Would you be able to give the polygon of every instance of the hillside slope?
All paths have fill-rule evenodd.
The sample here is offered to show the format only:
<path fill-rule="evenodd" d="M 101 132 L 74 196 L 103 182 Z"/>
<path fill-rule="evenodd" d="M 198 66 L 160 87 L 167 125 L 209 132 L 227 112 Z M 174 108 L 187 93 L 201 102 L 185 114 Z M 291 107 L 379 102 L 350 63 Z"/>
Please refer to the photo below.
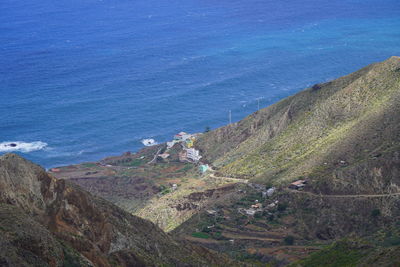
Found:
<path fill-rule="evenodd" d="M 373 64 L 354 73 L 324 84 L 318 84 L 297 94 L 259 111 L 239 122 L 218 129 L 202 136 L 196 144 L 208 161 L 212 162 L 224 176 L 245 178 L 264 183 L 285 184 L 299 178 L 308 178 L 317 182 L 312 185 L 320 191 L 351 192 L 376 192 L 395 191 L 400 182 L 398 165 L 399 159 L 400 135 L 400 57 L 393 57 L 381 63 Z M 362 171 L 362 179 L 357 175 Z M 385 177 L 379 181 L 378 176 Z"/>
<path fill-rule="evenodd" d="M 205 249 L 177 242 L 152 223 L 128 213 L 102 199 L 93 196 L 78 187 L 55 178 L 47 174 L 44 169 L 14 154 L 8 154 L 0 157 L 0 232 L 2 237 L 0 243 L 0 266 L 138 266 L 204 266 L 232 264 L 230 261 Z"/>
<path fill-rule="evenodd" d="M 327 83 L 316 85 L 257 112 L 238 122 L 215 130 L 203 135 L 196 143 L 208 162 L 215 166 L 220 177 L 242 178 L 248 180 L 247 187 L 238 192 L 239 200 L 215 205 L 213 215 L 206 211 L 189 219 L 173 231 L 183 238 L 219 251 L 224 251 L 239 259 L 244 258 L 278 266 L 301 259 L 300 266 L 332 266 L 319 263 L 334 261 L 337 252 L 335 248 L 322 249 L 327 245 L 344 238 L 362 238 L 375 244 L 371 247 L 357 247 L 353 249 L 359 258 L 346 258 L 346 251 L 340 251 L 344 261 L 351 260 L 351 266 L 375 266 L 371 261 L 383 262 L 382 266 L 396 266 L 398 259 L 391 259 L 392 251 L 398 251 L 400 206 L 400 57 L 393 57 L 381 63 L 373 64 L 354 73 Z M 298 179 L 304 179 L 309 182 L 300 190 L 288 188 L 288 184 Z M 275 186 L 274 193 L 267 198 L 264 193 L 271 185 Z M 308 260 L 308 254 L 323 249 Z M 364 255 L 371 253 L 370 257 L 363 262 Z"/>

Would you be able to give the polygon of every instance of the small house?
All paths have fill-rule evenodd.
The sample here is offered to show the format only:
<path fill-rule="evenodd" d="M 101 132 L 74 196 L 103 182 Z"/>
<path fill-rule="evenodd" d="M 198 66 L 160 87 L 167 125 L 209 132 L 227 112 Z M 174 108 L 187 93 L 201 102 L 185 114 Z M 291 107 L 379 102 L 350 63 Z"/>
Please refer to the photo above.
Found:
<path fill-rule="evenodd" d="M 165 153 L 157 155 L 163 159 L 166 159 L 171 155 L 168 153 Z"/>
<path fill-rule="evenodd" d="M 298 180 L 294 182 L 289 185 L 289 187 L 290 189 L 299 190 L 305 187 L 307 183 L 307 181 L 305 180 Z"/>
<path fill-rule="evenodd" d="M 170 142 L 167 142 L 167 149 L 169 149 L 173 147 L 176 143 L 176 141 L 174 140 Z"/>
<path fill-rule="evenodd" d="M 179 133 L 174 136 L 174 140 L 179 141 L 185 141 L 190 138 L 191 138 L 192 135 L 188 134 L 184 132 L 181 132 Z"/>
<path fill-rule="evenodd" d="M 194 144 L 193 139 L 190 138 L 186 140 L 186 145 L 188 148 L 192 148 Z"/>
<path fill-rule="evenodd" d="M 183 150 L 179 152 L 179 161 L 183 162 L 188 160 L 187 155 L 187 151 L 185 150 Z"/>
<path fill-rule="evenodd" d="M 271 197 L 274 193 L 276 189 L 275 187 L 273 187 L 269 188 L 266 192 L 266 195 L 269 197 Z"/>
<path fill-rule="evenodd" d="M 244 210 L 246 214 L 251 216 L 255 215 L 256 211 L 257 210 L 251 209 L 248 209 Z"/>
<path fill-rule="evenodd" d="M 201 173 L 204 173 L 208 171 L 209 169 L 209 165 L 205 164 L 207 165 L 200 165 L 200 167 L 199 168 Z"/>
<path fill-rule="evenodd" d="M 210 215 L 216 215 L 217 213 L 217 211 L 215 210 L 206 210 L 206 212 Z"/>
<path fill-rule="evenodd" d="M 262 204 L 260 203 L 256 203 L 258 204 L 251 205 L 251 208 L 256 209 L 261 209 L 262 208 Z"/>

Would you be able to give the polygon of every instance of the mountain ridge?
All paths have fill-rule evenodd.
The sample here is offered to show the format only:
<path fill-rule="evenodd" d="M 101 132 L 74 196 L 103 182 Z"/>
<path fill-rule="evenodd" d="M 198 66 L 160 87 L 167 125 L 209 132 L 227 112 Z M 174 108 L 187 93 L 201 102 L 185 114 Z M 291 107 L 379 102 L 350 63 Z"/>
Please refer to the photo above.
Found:
<path fill-rule="evenodd" d="M 398 106 L 400 73 L 400 57 L 392 57 L 383 62 L 372 64 L 354 73 L 324 84 L 318 84 L 297 94 L 253 114 L 237 123 L 220 128 L 204 135 L 196 144 L 208 160 L 218 167 L 219 171 L 225 176 L 251 178 L 260 182 L 287 183 L 297 178 L 310 176 L 316 168 L 324 165 L 323 158 L 333 151 L 335 146 L 350 139 L 355 135 L 356 129 L 377 126 L 378 130 L 387 126 L 379 124 L 382 116 L 387 113 L 386 117 L 393 117 L 392 121 L 387 121 L 392 127 L 391 132 L 395 132 Z M 398 136 L 385 137 L 384 133 L 380 145 L 392 138 L 398 140 Z M 337 162 L 342 161 L 336 154 Z M 333 163 L 329 162 L 328 167 L 332 167 Z M 367 124 L 375 118 L 375 122 Z M 360 144 L 360 139 L 354 141 Z"/>
<path fill-rule="evenodd" d="M 68 247 L 82 265 L 111 266 L 206 266 L 218 264 L 233 263 L 221 256 L 204 249 L 182 244 L 163 232 L 157 226 L 150 222 L 130 214 L 100 198 L 91 195 L 78 187 L 63 180 L 59 180 L 47 174 L 44 169 L 14 154 L 7 154 L 0 157 L 0 202 L 2 215 L 9 214 L 2 217 L 1 229 L 8 242 L 1 242 L 2 251 L 13 250 L 14 254 L 1 254 L 1 261 L 7 266 L 19 265 L 23 266 L 32 265 L 39 266 L 43 264 L 51 266 L 61 266 L 65 263 L 66 251 Z M 29 231 L 28 224 L 33 224 L 39 233 L 44 233 L 45 237 L 54 244 L 43 251 L 39 248 L 44 246 L 42 238 Z M 16 223 L 23 225 L 23 229 L 16 233 L 22 236 L 17 243 L 13 238 L 14 228 L 7 219 L 11 217 L 20 218 Z M 25 250 L 19 246 L 27 247 L 34 260 L 18 253 Z M 32 248 L 24 239 L 31 239 L 33 244 L 37 245 Z M 55 257 L 43 256 L 48 252 Z"/>

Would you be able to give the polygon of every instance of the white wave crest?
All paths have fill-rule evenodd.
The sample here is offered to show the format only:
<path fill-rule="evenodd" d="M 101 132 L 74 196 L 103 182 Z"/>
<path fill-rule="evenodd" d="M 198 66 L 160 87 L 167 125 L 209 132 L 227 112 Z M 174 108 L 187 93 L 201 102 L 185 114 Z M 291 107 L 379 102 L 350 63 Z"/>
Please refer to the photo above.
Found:
<path fill-rule="evenodd" d="M 144 139 L 140 141 L 146 146 L 151 146 L 159 144 L 155 141 L 156 140 L 149 138 L 151 139 Z"/>
<path fill-rule="evenodd" d="M 0 143 L 0 152 L 13 152 L 17 151 L 25 153 L 29 153 L 29 152 L 41 150 L 47 147 L 48 144 L 44 142 L 39 141 L 33 142 L 29 142 L 16 141 L 12 142 L 4 142 Z"/>

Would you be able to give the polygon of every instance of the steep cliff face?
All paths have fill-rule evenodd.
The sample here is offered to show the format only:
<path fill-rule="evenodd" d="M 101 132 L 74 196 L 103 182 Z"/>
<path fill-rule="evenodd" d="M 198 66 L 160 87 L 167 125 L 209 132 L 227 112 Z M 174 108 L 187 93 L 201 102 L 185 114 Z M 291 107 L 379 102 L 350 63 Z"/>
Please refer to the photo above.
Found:
<path fill-rule="evenodd" d="M 228 263 L 223 257 L 219 257 L 206 250 L 200 253 L 192 248 L 186 248 L 174 240 L 152 223 L 132 215 L 109 203 L 102 199 L 93 196 L 78 187 L 67 183 L 50 176 L 41 168 L 13 153 L 0 157 L 0 215 L 2 236 L 8 237 L 0 242 L 1 249 L 0 262 L 6 266 L 21 266 L 26 265 L 47 266 L 62 266 L 69 261 L 80 262 L 80 265 L 111 266 L 202 266 Z"/>
<path fill-rule="evenodd" d="M 212 162 L 225 176 L 246 178 L 263 183 L 285 184 L 299 178 L 307 178 L 315 182 L 314 188 L 322 191 L 343 192 L 372 192 L 390 190 L 396 190 L 400 183 L 397 164 L 400 145 L 400 57 L 392 57 L 384 62 L 371 65 L 352 74 L 327 83 L 316 85 L 291 97 L 285 99 L 265 109 L 259 111 L 239 122 L 216 130 L 204 135 L 196 144 L 208 160 Z M 385 176 L 385 179 L 379 179 L 378 175 Z"/>

